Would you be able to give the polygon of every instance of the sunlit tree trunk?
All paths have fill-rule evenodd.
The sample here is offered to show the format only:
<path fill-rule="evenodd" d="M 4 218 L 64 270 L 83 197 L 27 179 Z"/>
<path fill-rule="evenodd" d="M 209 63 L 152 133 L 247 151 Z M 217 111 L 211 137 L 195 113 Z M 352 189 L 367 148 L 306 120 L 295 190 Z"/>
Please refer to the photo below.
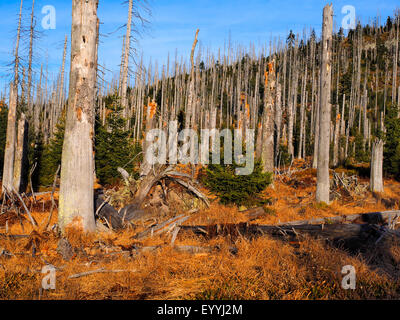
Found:
<path fill-rule="evenodd" d="M 130 42 L 131 38 L 132 19 L 133 5 L 133 0 L 129 0 L 129 8 L 127 25 L 127 29 L 124 43 L 125 45 L 123 61 L 123 66 L 121 86 L 121 103 L 124 108 L 124 116 L 126 116 L 127 104 L 128 103 L 127 96 L 128 71 L 129 65 Z"/>
<path fill-rule="evenodd" d="M 13 187 L 13 180 L 14 162 L 16 142 L 16 116 L 18 100 L 18 80 L 19 56 L 18 56 L 21 28 L 22 10 L 23 0 L 21 0 L 16 44 L 15 53 L 14 80 L 10 87 L 9 105 L 7 125 L 6 140 L 3 171 L 2 184 L 2 191 L 6 190 L 11 191 Z"/>
<path fill-rule="evenodd" d="M 268 64 L 268 71 L 265 72 L 265 85 L 266 91 L 264 99 L 264 103 L 263 124 L 262 128 L 263 132 L 262 137 L 262 154 L 261 154 L 264 172 L 274 172 L 274 122 L 275 114 L 274 110 L 275 84 L 276 81 L 275 76 L 275 61 L 273 61 Z"/>
<path fill-rule="evenodd" d="M 26 175 L 27 163 L 28 141 L 28 123 L 26 117 L 24 113 L 22 113 L 20 118 L 18 122 L 17 137 L 17 141 L 15 153 L 14 166 L 14 176 L 13 178 L 14 190 L 18 192 L 24 192 L 26 187 L 27 179 Z"/>
<path fill-rule="evenodd" d="M 65 134 L 62 156 L 62 162 L 59 204 L 59 224 L 62 231 L 77 218 L 75 227 L 80 227 L 85 231 L 90 232 L 95 231 L 95 225 L 93 201 L 93 129 L 95 97 L 94 92 L 96 85 L 96 66 L 97 14 L 98 0 L 73 0 L 72 5 L 71 59 L 69 95 L 68 101 Z"/>
<path fill-rule="evenodd" d="M 379 139 L 374 142 L 372 147 L 371 162 L 370 184 L 370 188 L 372 192 L 382 192 L 384 191 L 383 182 L 383 141 Z"/>
<path fill-rule="evenodd" d="M 317 183 L 316 198 L 317 202 L 322 202 L 329 203 L 330 182 L 329 181 L 329 160 L 330 138 L 331 99 L 331 71 L 332 49 L 333 12 L 332 5 L 326 5 L 323 14 L 322 57 L 320 86 L 321 88 L 320 97 L 319 134 L 318 159 L 317 176 Z"/>

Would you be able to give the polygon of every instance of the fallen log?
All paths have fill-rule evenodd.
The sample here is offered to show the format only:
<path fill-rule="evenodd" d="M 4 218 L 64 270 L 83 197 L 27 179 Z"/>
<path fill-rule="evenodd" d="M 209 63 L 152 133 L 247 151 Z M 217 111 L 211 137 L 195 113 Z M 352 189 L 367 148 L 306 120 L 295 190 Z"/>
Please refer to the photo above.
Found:
<path fill-rule="evenodd" d="M 243 211 L 244 214 L 247 214 L 249 221 L 255 220 L 260 218 L 266 216 L 267 214 L 263 207 L 256 207 L 258 208 L 254 208 Z"/>
<path fill-rule="evenodd" d="M 328 241 L 337 246 L 342 247 L 351 251 L 363 250 L 382 242 L 382 240 L 396 239 L 400 241 L 400 232 L 388 229 L 382 226 L 371 224 L 325 224 L 313 225 L 309 224 L 303 225 L 284 226 L 262 225 L 243 223 L 238 224 L 215 225 L 205 226 L 181 226 L 181 231 L 189 231 L 209 239 L 221 236 L 235 238 L 242 236 L 249 238 L 253 238 L 267 235 L 274 238 L 292 241 L 304 239 L 307 236 Z"/>
<path fill-rule="evenodd" d="M 195 254 L 206 253 L 211 253 L 220 251 L 222 249 L 218 246 L 210 246 L 202 247 L 204 246 L 183 245 L 175 245 L 171 248 L 178 252 L 183 253 Z M 135 255 L 142 253 L 149 252 L 153 252 L 159 249 L 165 248 L 165 247 L 158 245 L 160 246 L 152 246 L 138 247 L 134 246 L 131 250 Z M 237 254 L 238 250 L 236 247 L 230 246 L 232 247 L 228 247 L 228 250 L 233 254 Z"/>
<path fill-rule="evenodd" d="M 205 203 L 208 208 L 210 207 L 210 204 L 206 196 L 201 193 L 198 189 L 192 186 L 188 183 L 182 180 L 177 178 L 173 178 L 174 182 L 175 181 L 187 189 L 194 194 Z M 173 177 L 168 176 L 171 178 Z"/>
<path fill-rule="evenodd" d="M 299 221 L 288 222 L 277 224 L 280 226 L 291 226 L 311 224 L 321 224 L 344 223 L 363 223 L 368 224 L 387 225 L 392 226 L 390 225 L 396 224 L 400 217 L 400 210 L 395 210 L 393 211 L 377 212 L 356 214 L 352 215 L 344 215 L 332 217 L 307 220 Z"/>
<path fill-rule="evenodd" d="M 106 219 L 111 226 L 115 230 L 119 230 L 124 228 L 124 222 L 134 222 L 144 218 L 149 214 L 145 211 L 137 208 L 135 204 L 129 205 L 118 211 L 105 200 L 102 194 L 95 195 L 95 207 L 97 215 L 100 218 Z"/>
<path fill-rule="evenodd" d="M 168 220 L 162 223 L 148 229 L 134 236 L 133 238 L 138 240 L 143 239 L 150 235 L 155 235 L 162 234 L 160 233 L 167 231 L 165 230 L 164 230 L 167 226 L 172 225 L 171 229 L 172 229 L 178 226 L 184 222 L 188 219 L 189 219 L 189 216 L 184 217 L 184 215 L 180 215 L 180 216 L 175 217 Z"/>
<path fill-rule="evenodd" d="M 100 269 L 84 272 L 72 275 L 67 278 L 70 279 L 74 279 L 79 278 L 90 275 L 98 273 L 115 273 L 128 272 L 132 272 L 129 270 L 107 270 L 103 268 L 100 268 Z"/>
<path fill-rule="evenodd" d="M 0 233 L 0 238 L 12 239 L 14 240 L 21 239 L 25 239 L 31 237 L 28 235 L 20 235 L 4 234 Z"/>

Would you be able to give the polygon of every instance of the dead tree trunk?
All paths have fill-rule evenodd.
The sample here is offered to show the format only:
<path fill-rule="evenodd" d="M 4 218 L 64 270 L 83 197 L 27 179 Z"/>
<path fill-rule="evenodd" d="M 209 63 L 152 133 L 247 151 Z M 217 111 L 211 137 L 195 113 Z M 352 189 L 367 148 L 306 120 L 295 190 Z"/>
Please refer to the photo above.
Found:
<path fill-rule="evenodd" d="M 2 181 L 2 191 L 7 190 L 11 191 L 13 186 L 13 180 L 14 162 L 16 139 L 16 115 L 18 100 L 18 76 L 19 58 L 18 54 L 20 37 L 21 28 L 22 10 L 23 0 L 21 0 L 19 18 L 17 37 L 15 53 L 14 80 L 10 88 L 9 108 L 8 115 L 7 125 L 6 142 L 4 158 L 3 174 Z"/>
<path fill-rule="evenodd" d="M 261 154 L 264 172 L 274 172 L 274 118 L 275 114 L 274 109 L 275 85 L 275 61 L 273 61 L 268 64 L 268 71 L 265 72 L 265 89 L 266 91 L 264 99 L 264 103 L 263 124 L 262 128 L 263 132 L 262 135 L 263 139 L 262 144 L 262 154 Z"/>
<path fill-rule="evenodd" d="M 96 66 L 97 14 L 98 0 L 88 0 L 84 2 L 77 0 L 73 0 L 72 5 L 71 59 L 70 81 L 65 134 L 62 156 L 62 162 L 59 207 L 59 223 L 61 230 L 65 231 L 66 227 L 74 222 L 85 231 L 92 232 L 96 229 L 94 215 L 93 170 L 93 132 L 94 110 L 95 103 L 94 98 L 94 92 L 96 85 Z M 72 221 L 76 219 L 81 221 Z"/>
<path fill-rule="evenodd" d="M 18 120 L 17 139 L 17 143 L 15 152 L 14 167 L 14 173 L 13 182 L 15 191 L 20 192 L 24 192 L 27 184 L 27 174 L 26 170 L 27 166 L 27 159 L 28 137 L 28 123 L 23 112 L 19 121 Z"/>
<path fill-rule="evenodd" d="M 373 144 L 372 148 L 371 161 L 370 185 L 371 192 L 384 192 L 383 181 L 383 168 L 382 170 L 383 164 L 383 142 L 381 139 L 377 139 Z"/>
<path fill-rule="evenodd" d="M 127 103 L 127 90 L 128 76 L 129 60 L 130 46 L 131 34 L 132 22 L 133 4 L 133 0 L 129 0 L 129 9 L 128 16 L 127 29 L 124 43 L 125 45 L 123 62 L 123 66 L 121 86 L 121 102 L 122 106 L 124 109 L 124 117 L 126 117 Z"/>
<path fill-rule="evenodd" d="M 194 61 L 194 54 L 196 46 L 198 42 L 197 37 L 198 39 L 199 29 L 197 29 L 192 47 L 190 59 L 191 64 L 190 79 L 188 98 L 188 103 L 186 112 L 185 127 L 185 128 L 189 128 L 191 124 L 192 121 L 191 121 L 194 116 L 195 96 L 194 98 L 195 92 L 195 82 Z"/>
<path fill-rule="evenodd" d="M 27 100 L 28 112 L 28 117 L 31 118 L 33 114 L 33 109 L 32 111 L 33 105 L 33 101 L 31 92 L 32 90 L 32 69 L 33 49 L 34 28 L 34 10 L 35 0 L 33 0 L 32 3 L 31 21 L 30 32 L 29 54 L 28 78 Z"/>
<path fill-rule="evenodd" d="M 323 18 L 322 54 L 322 56 L 320 87 L 321 87 L 320 98 L 320 123 L 318 155 L 317 182 L 316 198 L 317 202 L 322 202 L 329 203 L 329 193 L 330 189 L 329 180 L 329 160 L 330 138 L 331 98 L 331 66 L 332 44 L 333 16 L 333 12 L 332 5 L 328 5 L 324 7 Z"/>

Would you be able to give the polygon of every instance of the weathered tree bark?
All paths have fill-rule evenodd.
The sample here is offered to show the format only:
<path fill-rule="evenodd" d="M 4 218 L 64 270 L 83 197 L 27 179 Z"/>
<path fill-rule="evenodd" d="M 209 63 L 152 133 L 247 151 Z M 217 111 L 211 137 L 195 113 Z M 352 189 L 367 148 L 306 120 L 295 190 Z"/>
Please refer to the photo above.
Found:
<path fill-rule="evenodd" d="M 14 190 L 18 192 L 24 192 L 26 188 L 27 184 L 27 178 L 28 144 L 28 121 L 27 121 L 24 113 L 22 113 L 19 122 L 18 120 L 17 139 L 17 143 L 15 152 L 14 167 L 14 175 L 13 180 Z"/>
<path fill-rule="evenodd" d="M 276 133 L 275 154 L 275 165 L 278 166 L 278 158 L 279 150 L 281 143 L 282 118 L 282 88 L 280 83 L 279 82 L 279 75 L 278 75 L 276 92 L 275 111 L 275 121 Z"/>
<path fill-rule="evenodd" d="M 329 203 L 329 194 L 330 190 L 329 175 L 329 161 L 330 139 L 331 98 L 331 71 L 332 49 L 333 10 L 331 4 L 324 7 L 323 18 L 322 54 L 322 56 L 320 87 L 321 87 L 320 98 L 320 126 L 318 148 L 317 186 L 316 195 L 317 202 L 322 202 Z"/>
<path fill-rule="evenodd" d="M 130 48 L 131 34 L 132 24 L 133 4 L 133 0 L 129 0 L 129 8 L 127 26 L 127 30 L 125 38 L 125 48 L 123 62 L 122 82 L 121 85 L 121 103 L 123 108 L 124 106 L 124 117 L 126 117 L 126 110 L 128 101 L 127 100 L 127 88 L 128 78 L 129 58 Z"/>
<path fill-rule="evenodd" d="M 143 160 L 140 169 L 140 176 L 143 177 L 148 175 L 151 169 L 151 164 L 147 161 L 147 157 L 146 156 L 150 143 L 146 141 L 146 136 L 148 132 L 153 129 L 155 121 L 154 117 L 155 117 L 157 106 L 158 105 L 154 102 L 149 102 L 146 109 L 146 122 L 144 136 L 143 145 L 142 150 L 143 148 Z"/>
<path fill-rule="evenodd" d="M 400 23 L 399 25 L 400 18 L 396 16 L 395 23 L 396 35 L 394 44 L 393 49 L 394 52 L 393 57 L 393 72 L 392 93 L 392 104 L 396 104 L 397 83 L 397 75 L 399 56 L 399 33 Z M 400 109 L 398 109 L 399 113 L 400 116 Z M 400 106 L 397 107 L 400 108 Z"/>
<path fill-rule="evenodd" d="M 63 107 L 64 93 L 64 88 L 65 68 L 65 64 L 67 49 L 68 40 L 68 36 L 66 35 L 65 37 L 63 53 L 63 57 L 61 70 L 60 79 L 60 86 L 58 96 L 59 97 L 58 102 L 58 109 L 61 113 Z"/>
<path fill-rule="evenodd" d="M 2 181 L 2 191 L 11 191 L 13 187 L 13 180 L 14 162 L 16 142 L 16 114 L 18 102 L 18 86 L 19 78 L 18 80 L 19 57 L 18 53 L 19 49 L 19 45 L 21 29 L 22 10 L 23 0 L 21 0 L 16 44 L 15 53 L 14 78 L 13 82 L 10 87 L 9 106 L 7 125 L 6 142 L 4 158 L 3 174 Z"/>
<path fill-rule="evenodd" d="M 72 224 L 77 217 L 76 226 L 82 227 L 84 231 L 92 232 L 96 230 L 94 215 L 93 170 L 93 132 L 94 110 L 95 103 L 94 98 L 94 91 L 96 84 L 96 69 L 97 63 L 96 59 L 97 21 L 97 14 L 98 0 L 88 0 L 84 2 L 77 0 L 72 1 L 71 61 L 69 95 L 67 111 L 65 134 L 62 156 L 61 177 L 59 203 L 59 223 L 61 230 L 65 231 L 66 227 Z"/>
<path fill-rule="evenodd" d="M 339 148 L 340 128 L 340 122 L 341 116 L 339 112 L 339 106 L 337 103 L 336 110 L 336 118 L 334 136 L 334 141 L 333 160 L 333 166 L 337 166 L 339 162 Z"/>
<path fill-rule="evenodd" d="M 262 137 L 262 152 L 261 156 L 263 165 L 263 172 L 274 172 L 274 118 L 275 116 L 274 103 L 276 79 L 275 78 L 275 62 L 274 60 L 268 64 L 268 71 L 265 72 L 265 91 L 266 89 L 264 100 L 263 127 L 262 128 L 263 132 Z"/>
<path fill-rule="evenodd" d="M 381 139 L 377 139 L 373 144 L 372 148 L 371 161 L 370 185 L 371 192 L 384 192 L 383 179 L 383 147 L 384 143 Z"/>
<path fill-rule="evenodd" d="M 197 29 L 196 32 L 194 41 L 192 46 L 190 59 L 191 65 L 190 77 L 187 108 L 186 110 L 185 127 L 186 128 L 190 128 L 191 123 L 192 125 L 192 120 L 194 116 L 195 100 L 195 80 L 194 59 L 194 53 L 198 42 L 197 37 L 198 39 L 199 29 Z"/>
<path fill-rule="evenodd" d="M 33 105 L 32 92 L 31 94 L 32 88 L 32 69 L 33 49 L 34 27 L 34 10 L 35 0 L 32 0 L 31 22 L 30 29 L 30 33 L 29 52 L 29 56 L 28 77 L 28 81 L 27 98 L 28 114 L 28 118 L 31 118 L 33 115 Z"/>

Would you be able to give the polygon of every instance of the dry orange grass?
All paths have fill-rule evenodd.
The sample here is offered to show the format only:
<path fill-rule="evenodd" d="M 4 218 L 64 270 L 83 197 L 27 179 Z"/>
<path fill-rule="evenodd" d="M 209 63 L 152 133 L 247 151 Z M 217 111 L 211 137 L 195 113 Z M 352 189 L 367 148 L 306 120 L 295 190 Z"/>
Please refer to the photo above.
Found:
<path fill-rule="evenodd" d="M 141 225 L 134 230 L 125 230 L 119 233 L 87 235 L 72 230 L 68 231 L 68 238 L 75 251 L 72 259 L 66 262 L 57 251 L 59 236 L 53 232 L 34 232 L 28 221 L 24 219 L 22 227 L 18 220 L 9 225 L 9 234 L 31 234 L 30 238 L 15 240 L 0 238 L 0 248 L 15 254 L 10 257 L 0 256 L 0 299 L 385 299 L 400 298 L 399 268 L 400 262 L 400 248 L 397 243 L 389 245 L 384 256 L 381 252 L 367 256 L 352 256 L 346 252 L 311 239 L 300 243 L 292 244 L 264 237 L 253 240 L 247 240 L 240 237 L 236 240 L 219 237 L 210 241 L 187 232 L 180 232 L 175 244 L 219 248 L 211 253 L 192 254 L 179 252 L 170 247 L 171 234 L 166 234 L 138 241 L 132 237 L 146 227 Z M 294 174 L 297 180 L 305 183 L 295 186 L 287 181 L 276 181 L 274 186 L 265 190 L 264 197 L 272 199 L 273 205 L 269 206 L 270 214 L 253 223 L 271 224 L 280 222 L 363 212 L 386 210 L 385 205 L 370 193 L 366 193 L 364 198 L 349 202 L 339 200 L 328 206 L 315 206 L 314 201 L 315 187 L 313 181 L 315 172 L 310 170 Z M 194 225 L 247 222 L 247 215 L 236 208 L 223 206 L 214 200 L 210 208 L 194 214 L 185 224 Z M 345 290 L 341 288 L 341 270 L 344 265 L 353 265 L 357 273 L 357 290 Z M 41 290 L 42 268 L 46 263 L 57 267 L 56 280 L 56 290 Z M 386 191 L 381 197 L 400 199 L 400 184 L 387 180 Z M 47 223 L 48 209 L 42 211 L 39 206 L 32 213 L 39 225 L 43 226 Z M 100 269 L 123 271 L 116 273 L 98 273 L 71 280 L 70 275 Z M 132 246 L 162 246 L 156 250 L 133 255 Z M 233 255 L 228 248 L 233 245 L 239 250 Z M 51 225 L 57 222 L 57 213 L 55 209 Z M 36 253 L 32 256 L 32 243 L 37 244 Z M 50 196 L 45 195 L 40 201 L 50 202 Z M 4 225 L 0 224 L 0 232 L 4 234 Z"/>

